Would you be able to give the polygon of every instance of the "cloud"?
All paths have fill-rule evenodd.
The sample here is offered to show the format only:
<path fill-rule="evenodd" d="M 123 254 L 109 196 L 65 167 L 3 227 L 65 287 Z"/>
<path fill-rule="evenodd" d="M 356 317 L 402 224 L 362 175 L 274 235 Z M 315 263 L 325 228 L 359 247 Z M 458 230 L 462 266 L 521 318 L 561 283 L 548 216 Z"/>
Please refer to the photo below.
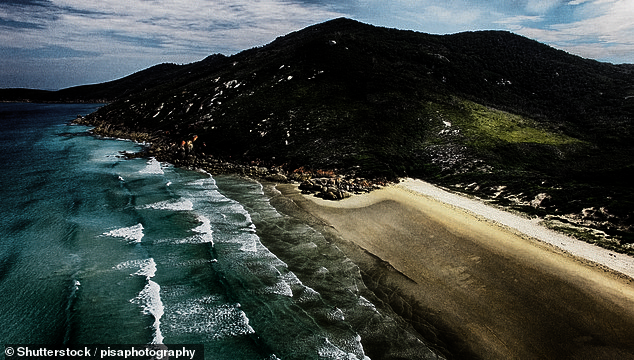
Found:
<path fill-rule="evenodd" d="M 528 0 L 525 7 L 526 11 L 530 14 L 544 14 L 561 4 L 562 0 Z"/>
<path fill-rule="evenodd" d="M 213 53 L 232 54 L 252 47 L 266 44 L 277 37 L 313 24 L 344 15 L 336 10 L 340 7 L 336 1 L 296 0 L 232 0 L 228 1 L 206 0 L 105 0 L 95 1 L 73 0 L 2 0 L 0 7 L 0 63 L 1 72 L 0 87 L 17 86 L 5 79 L 22 79 L 26 76 L 13 76 L 10 72 L 41 73 L 33 70 L 38 67 L 50 69 L 48 88 L 71 86 L 78 76 L 75 72 L 82 72 L 87 81 L 107 81 L 162 62 L 185 63 L 199 60 Z M 104 73 L 110 74 L 106 78 L 96 79 L 89 63 Z M 73 59 L 73 63 L 62 64 L 64 58 Z M 72 76 L 66 73 L 72 68 L 76 69 Z"/>
<path fill-rule="evenodd" d="M 44 28 L 40 24 L 32 22 L 21 21 L 9 19 L 6 19 L 0 18 L 0 28 L 11 29 L 40 29 Z"/>
<path fill-rule="evenodd" d="M 40 0 L 3 0 L 0 4 L 0 26 L 6 30 L 19 29 L 43 29 L 45 22 L 57 19 L 55 12 L 52 9 L 50 1 Z"/>
<path fill-rule="evenodd" d="M 535 23 L 544 21 L 545 17 L 541 15 L 515 15 L 517 16 L 506 17 L 499 20 L 492 21 L 493 23 L 505 26 L 508 30 L 518 30 L 523 28 L 523 24 L 530 23 Z"/>
<path fill-rule="evenodd" d="M 589 1 L 592 1 L 590 0 L 573 0 L 568 2 L 567 5 L 569 5 L 573 6 L 580 5 Z"/>
<path fill-rule="evenodd" d="M 450 0 L 441 2 L 433 0 L 359 0 L 358 6 L 350 17 L 376 25 L 434 33 L 451 33 L 466 30 L 471 30 L 482 27 L 482 19 L 487 10 L 478 5 L 479 1 L 465 0 Z"/>
<path fill-rule="evenodd" d="M 598 1 L 585 1 L 583 6 L 587 8 L 579 12 L 580 19 L 566 23 L 558 23 L 552 24 L 545 28 L 528 27 L 521 27 L 515 30 L 521 34 L 547 43 L 575 54 L 590 58 L 603 59 L 614 62 L 632 62 L 634 51 L 634 8 L 629 0 L 600 0 Z"/>
<path fill-rule="evenodd" d="M 255 2 L 244 0 L 229 2 L 207 1 L 165 0 L 146 1 L 140 0 L 103 0 L 96 2 L 69 0 L 53 0 L 43 3 L 33 0 L 27 1 L 23 4 L 5 7 L 7 16 L 0 16 L 0 27 L 39 30 L 15 37 L 13 42 L 7 37 L 0 36 L 1 45 L 36 47 L 51 43 L 86 50 L 98 43 L 101 49 L 124 50 L 130 44 L 167 50 L 181 49 L 190 47 L 198 51 L 203 48 L 212 53 L 215 49 L 224 52 L 233 52 L 269 41 L 284 32 L 289 32 L 310 24 L 341 15 L 331 11 L 311 5 L 273 0 L 262 0 Z M 38 16 L 45 6 L 51 16 L 43 18 Z"/>

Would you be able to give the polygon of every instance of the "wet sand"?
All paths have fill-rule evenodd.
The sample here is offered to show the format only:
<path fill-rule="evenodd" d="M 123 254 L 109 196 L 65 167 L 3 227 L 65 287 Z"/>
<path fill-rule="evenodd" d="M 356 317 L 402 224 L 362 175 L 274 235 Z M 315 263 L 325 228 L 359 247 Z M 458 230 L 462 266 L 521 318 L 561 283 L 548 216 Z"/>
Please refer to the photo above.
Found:
<path fill-rule="evenodd" d="M 282 211 L 308 220 L 338 242 L 359 265 L 369 286 L 398 313 L 411 321 L 415 328 L 437 347 L 446 349 L 449 358 L 510 359 L 634 359 L 634 280 L 630 277 L 564 251 L 550 244 L 522 234 L 517 230 L 484 218 L 481 214 L 474 213 L 412 190 L 411 184 L 392 186 L 342 201 L 332 202 L 300 194 L 295 185 L 277 185 L 283 200 L 277 199 L 277 206 L 286 201 Z"/>

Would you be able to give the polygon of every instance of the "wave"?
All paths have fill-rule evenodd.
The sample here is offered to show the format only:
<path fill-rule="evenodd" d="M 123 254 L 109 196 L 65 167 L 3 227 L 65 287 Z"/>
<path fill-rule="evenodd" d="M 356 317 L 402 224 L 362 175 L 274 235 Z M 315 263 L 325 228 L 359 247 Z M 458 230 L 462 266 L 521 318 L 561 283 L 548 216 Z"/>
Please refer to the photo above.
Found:
<path fill-rule="evenodd" d="M 171 331 L 181 334 L 196 334 L 205 337 L 207 341 L 211 341 L 254 334 L 255 330 L 250 326 L 248 317 L 242 309 L 240 303 L 230 303 L 216 304 L 221 299 L 211 296 L 183 301 L 170 305 L 166 315 L 167 328 Z"/>
<path fill-rule="evenodd" d="M 139 270 L 132 275 L 144 276 L 146 280 L 146 285 L 136 297 L 130 300 L 130 302 L 141 306 L 144 314 L 153 316 L 154 320 L 153 326 L 154 332 L 151 344 L 162 344 L 164 339 L 160 328 L 160 320 L 164 313 L 164 307 L 160 295 L 160 285 L 152 280 L 157 270 L 155 262 L 153 258 L 139 260 L 133 260 L 121 263 L 115 267 L 119 269 L 124 268 L 130 268 L 135 266 L 139 266 Z"/>
<path fill-rule="evenodd" d="M 164 172 L 161 166 L 161 163 L 154 158 L 153 157 L 148 160 L 147 165 L 144 169 L 140 170 L 139 173 L 144 174 L 153 174 L 160 175 L 164 174 Z"/>
<path fill-rule="evenodd" d="M 350 348 L 348 352 L 344 351 L 339 347 L 334 344 L 327 338 L 322 339 L 321 342 L 322 343 L 317 350 L 317 352 L 320 358 L 333 359 L 358 359 L 362 356 L 364 360 L 370 360 L 370 358 L 365 356 L 361 342 L 361 338 L 357 334 L 354 338 L 349 340 L 347 346 L 348 344 Z"/>
<path fill-rule="evenodd" d="M 179 199 L 177 200 L 166 200 L 158 202 L 137 207 L 139 209 L 169 210 L 174 211 L 193 211 L 194 206 L 191 200 L 187 199 Z"/>
<path fill-rule="evenodd" d="M 211 225 L 210 219 L 203 215 L 197 215 L 197 219 L 202 224 L 191 230 L 199 234 L 196 237 L 198 243 L 211 243 L 213 246 L 213 231 Z"/>
<path fill-rule="evenodd" d="M 152 278 L 155 274 L 157 269 L 156 264 L 153 258 L 148 258 L 150 259 L 145 259 L 140 262 L 140 268 L 136 273 L 135 271 L 134 275 L 144 276 L 148 280 Z"/>
<path fill-rule="evenodd" d="M 160 320 L 164 313 L 164 306 L 161 300 L 160 293 L 160 288 L 159 284 L 151 280 L 148 280 L 145 286 L 138 296 L 130 300 L 130 302 L 141 306 L 144 314 L 153 316 L 154 320 L 153 327 L 154 331 L 153 338 L 151 342 L 153 344 L 162 344 L 164 339 L 160 327 Z"/>
<path fill-rule="evenodd" d="M 150 259 L 134 259 L 132 260 L 128 260 L 120 263 L 113 267 L 113 269 L 118 270 L 129 269 L 140 268 Z"/>
<path fill-rule="evenodd" d="M 143 230 L 143 226 L 140 222 L 139 224 L 129 227 L 122 228 L 109 231 L 102 234 L 102 236 L 106 236 L 122 238 L 126 240 L 131 244 L 136 243 L 140 243 L 144 235 Z"/>

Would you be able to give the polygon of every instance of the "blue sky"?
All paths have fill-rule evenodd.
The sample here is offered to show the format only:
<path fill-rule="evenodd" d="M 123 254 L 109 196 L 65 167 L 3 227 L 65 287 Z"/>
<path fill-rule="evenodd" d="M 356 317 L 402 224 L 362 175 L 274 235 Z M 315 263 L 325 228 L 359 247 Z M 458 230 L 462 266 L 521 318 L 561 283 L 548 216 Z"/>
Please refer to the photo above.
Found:
<path fill-rule="evenodd" d="M 346 17 L 376 25 L 439 34 L 491 29 L 508 30 L 580 56 L 615 63 L 634 63 L 634 0 L 330 0 L 0 0 L 0 88 L 17 87 L 52 89 L 113 80 L 162 62 L 187 63 L 199 60 L 213 53 L 233 54 L 242 50 L 268 43 L 277 37 L 313 24 L 339 17 Z"/>

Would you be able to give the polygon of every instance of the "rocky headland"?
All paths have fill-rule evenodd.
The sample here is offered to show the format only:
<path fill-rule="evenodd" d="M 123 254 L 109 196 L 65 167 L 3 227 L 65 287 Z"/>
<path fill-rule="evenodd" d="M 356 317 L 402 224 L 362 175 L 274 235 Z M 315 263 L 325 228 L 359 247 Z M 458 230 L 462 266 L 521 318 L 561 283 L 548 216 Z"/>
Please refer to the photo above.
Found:
<path fill-rule="evenodd" d="M 116 138 L 130 140 L 145 145 L 144 149 L 137 153 L 125 153 L 127 158 L 152 157 L 160 161 L 170 163 L 180 167 L 192 169 L 199 169 L 213 175 L 224 174 L 232 174 L 252 178 L 257 180 L 284 183 L 296 182 L 304 194 L 309 194 L 328 200 L 340 200 L 348 198 L 355 194 L 364 194 L 393 182 L 384 178 L 369 178 L 358 177 L 353 173 L 341 174 L 331 170 L 307 170 L 302 167 L 290 170 L 285 165 L 277 166 L 264 164 L 260 162 L 241 163 L 230 159 L 225 159 L 201 152 L 195 138 L 180 143 L 175 143 L 159 134 L 153 134 L 126 129 L 115 128 L 108 122 L 95 123 L 82 116 L 78 116 L 73 122 L 74 124 L 94 126 L 90 131 L 95 135 L 110 138 Z"/>

